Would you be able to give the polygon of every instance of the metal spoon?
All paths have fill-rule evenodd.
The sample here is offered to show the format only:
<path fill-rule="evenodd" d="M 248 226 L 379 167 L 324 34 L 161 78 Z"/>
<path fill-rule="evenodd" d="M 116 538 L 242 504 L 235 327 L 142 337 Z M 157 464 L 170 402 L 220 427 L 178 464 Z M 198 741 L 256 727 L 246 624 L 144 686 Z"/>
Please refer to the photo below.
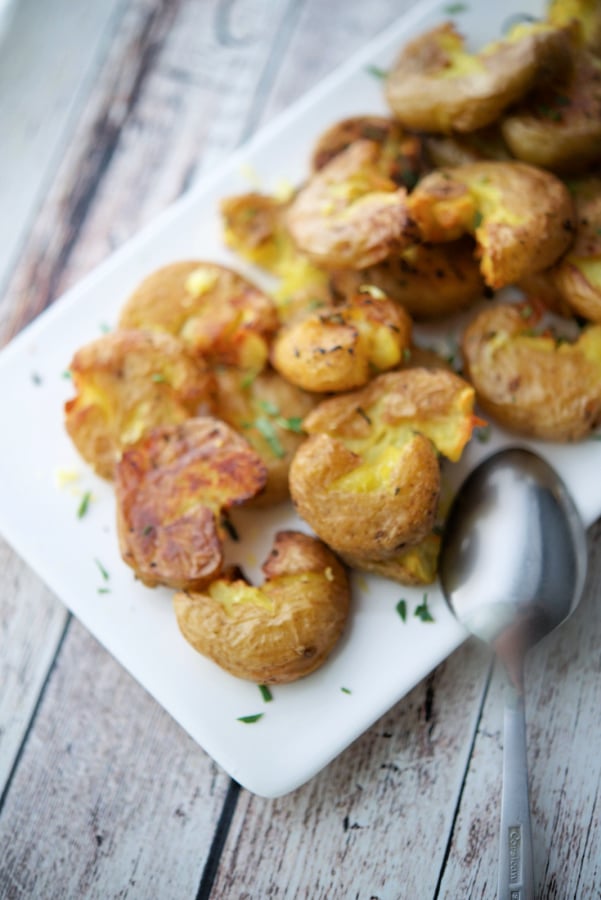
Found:
<path fill-rule="evenodd" d="M 585 581 L 587 560 L 585 528 L 567 489 L 555 471 L 537 455 L 522 448 L 513 448 L 500 451 L 486 460 L 469 475 L 456 496 L 445 527 L 440 558 L 440 579 L 444 595 L 455 616 L 474 634 L 493 646 L 506 668 L 509 682 L 504 717 L 504 753 L 498 900 L 530 900 L 535 896 L 528 789 L 523 670 L 527 650 L 565 620 L 578 604 Z"/>

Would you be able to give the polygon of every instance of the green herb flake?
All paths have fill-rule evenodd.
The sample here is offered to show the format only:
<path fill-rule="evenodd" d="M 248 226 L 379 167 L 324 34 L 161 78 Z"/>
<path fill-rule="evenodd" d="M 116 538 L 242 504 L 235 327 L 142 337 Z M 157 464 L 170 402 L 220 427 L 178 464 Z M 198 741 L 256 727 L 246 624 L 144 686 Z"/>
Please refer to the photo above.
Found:
<path fill-rule="evenodd" d="M 401 599 L 396 605 L 396 610 L 403 622 L 406 622 L 407 614 L 407 603 L 405 599 Z"/>
<path fill-rule="evenodd" d="M 468 11 L 468 5 L 464 3 L 458 2 L 449 4 L 443 7 L 443 12 L 448 15 L 456 15 Z"/>
<path fill-rule="evenodd" d="M 356 409 L 357 414 L 361 416 L 367 423 L 369 425 L 373 424 L 371 419 L 364 409 L 360 406 L 359 405 Z"/>
<path fill-rule="evenodd" d="M 72 375 L 71 371 L 67 369 L 62 372 L 62 378 L 67 379 L 65 380 L 70 380 L 72 379 Z"/>
<path fill-rule="evenodd" d="M 601 433 L 594 433 L 589 436 L 589 440 L 594 441 L 601 441 Z"/>
<path fill-rule="evenodd" d="M 302 421 L 303 421 L 302 417 L 291 417 L 287 418 L 279 417 L 275 420 L 280 428 L 297 433 L 303 433 Z"/>
<path fill-rule="evenodd" d="M 435 621 L 430 612 L 428 605 L 428 597 L 427 593 L 424 593 L 422 602 L 414 609 L 414 617 L 418 618 L 423 622 L 430 623 Z"/>
<path fill-rule="evenodd" d="M 403 362 L 407 363 L 410 362 L 412 355 L 411 349 L 407 347 L 406 346 L 403 350 L 402 355 Z"/>
<path fill-rule="evenodd" d="M 280 411 L 278 405 L 270 401 L 265 401 L 261 400 L 259 404 L 262 409 L 266 413 L 271 416 L 278 416 Z"/>
<path fill-rule="evenodd" d="M 481 212 L 477 210 L 474 215 L 473 220 L 473 226 L 474 230 L 478 229 L 481 225 L 483 220 L 483 216 Z"/>
<path fill-rule="evenodd" d="M 154 526 L 151 524 L 145 526 L 142 532 L 142 535 L 146 537 L 147 536 L 151 534 L 154 530 Z"/>
<path fill-rule="evenodd" d="M 167 379 L 165 375 L 161 373 L 153 373 L 151 376 L 151 380 L 156 383 L 167 383 Z"/>
<path fill-rule="evenodd" d="M 341 687 L 341 692 L 342 692 L 348 695 L 352 694 L 352 691 L 346 687 Z"/>
<path fill-rule="evenodd" d="M 389 73 L 387 71 L 375 65 L 368 65 L 365 70 L 371 75 L 379 79 L 385 79 Z"/>
<path fill-rule="evenodd" d="M 270 702 L 273 700 L 273 696 L 269 687 L 264 684 L 260 684 L 258 687 L 264 701 L 266 702 Z"/>
<path fill-rule="evenodd" d="M 256 428 L 266 441 L 274 455 L 279 458 L 284 458 L 285 452 L 279 440 L 272 422 L 264 416 L 258 416 L 254 423 Z"/>
<path fill-rule="evenodd" d="M 100 331 L 104 334 L 110 333 L 112 329 L 111 328 L 107 323 L 100 323 L 99 326 Z"/>
<path fill-rule="evenodd" d="M 324 307 L 326 304 L 324 300 L 317 298 L 313 298 L 308 301 L 307 308 L 312 311 L 316 309 Z"/>
<path fill-rule="evenodd" d="M 100 587 L 97 589 L 97 593 L 102 595 L 111 593 L 110 588 L 104 587 Z"/>
<path fill-rule="evenodd" d="M 252 715 L 242 716 L 237 718 L 237 721 L 247 724 L 254 723 L 258 721 L 263 717 L 264 713 L 258 713 Z"/>
<path fill-rule="evenodd" d="M 478 441 L 482 443 L 486 443 L 490 440 L 491 434 L 491 425 L 485 425 L 477 429 L 475 433 Z"/>
<path fill-rule="evenodd" d="M 81 519 L 85 516 L 88 510 L 92 495 L 90 491 L 84 492 L 84 494 L 78 508 L 77 513 L 77 518 Z"/>
<path fill-rule="evenodd" d="M 248 389 L 252 385 L 256 378 L 258 373 L 256 372 L 250 372 L 243 377 L 240 383 L 241 389 Z"/>
<path fill-rule="evenodd" d="M 100 561 L 96 558 L 94 560 L 102 576 L 105 581 L 108 581 L 110 577 L 109 573 L 107 571 Z"/>
<path fill-rule="evenodd" d="M 596 234 L 599 236 L 601 236 L 601 227 L 596 229 Z"/>

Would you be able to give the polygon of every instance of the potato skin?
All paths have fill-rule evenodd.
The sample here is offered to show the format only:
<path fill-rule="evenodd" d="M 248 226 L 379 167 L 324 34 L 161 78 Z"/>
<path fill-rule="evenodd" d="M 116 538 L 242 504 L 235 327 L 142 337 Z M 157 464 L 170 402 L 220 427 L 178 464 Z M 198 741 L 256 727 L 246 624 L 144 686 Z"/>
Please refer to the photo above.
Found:
<path fill-rule="evenodd" d="M 440 473 L 436 450 L 456 460 L 471 435 L 473 424 L 473 389 L 462 379 L 447 371 L 415 368 L 378 376 L 362 390 L 324 400 L 305 420 L 304 427 L 310 436 L 297 452 L 290 469 L 290 492 L 299 513 L 328 545 L 343 556 L 375 560 L 391 559 L 407 546 L 417 544 L 432 530 L 436 514 L 440 485 Z"/>
<path fill-rule="evenodd" d="M 302 420 L 316 404 L 318 398 L 289 383 L 271 368 L 267 368 L 250 381 L 238 369 L 221 367 L 216 371 L 217 393 L 215 413 L 245 438 L 261 458 L 267 470 L 267 482 L 264 490 L 251 501 L 253 506 L 266 507 L 289 499 L 288 478 L 290 464 L 295 452 L 306 437 L 301 425 Z"/>
<path fill-rule="evenodd" d="M 246 581 L 231 572 L 202 593 L 178 593 L 174 598 L 174 607 L 179 627 L 186 640 L 198 651 L 235 676 L 262 684 L 287 683 L 308 675 L 324 663 L 341 636 L 349 613 L 350 589 L 346 571 L 334 554 L 320 541 L 299 532 L 281 531 L 275 537 L 273 548 L 263 567 L 266 582 L 259 588 L 250 588 Z"/>
<path fill-rule="evenodd" d="M 220 363 L 258 371 L 264 366 L 268 353 L 268 340 L 278 326 L 277 314 L 272 299 L 250 282 L 234 271 L 211 262 L 195 261 L 180 261 L 160 268 L 143 280 L 126 302 L 121 312 L 120 323 L 121 328 L 139 328 L 178 336 L 192 353 L 200 355 L 213 363 Z"/>
<path fill-rule="evenodd" d="M 436 578 L 441 539 L 437 534 L 431 533 L 420 542 L 402 550 L 397 554 L 385 560 L 380 560 L 346 554 L 342 557 L 345 563 L 352 569 L 364 571 L 384 577 L 405 585 L 414 586 L 430 585 Z"/>
<path fill-rule="evenodd" d="M 220 520 L 222 512 L 255 496 L 265 485 L 267 473 L 261 460 L 244 439 L 222 422 L 210 416 L 188 420 L 180 425 L 155 429 L 124 454 L 116 469 L 117 527 L 122 557 L 143 583 L 151 587 L 162 584 L 178 589 L 201 589 L 221 572 L 223 561 L 222 543 L 225 532 Z"/>
<path fill-rule="evenodd" d="M 480 256 L 480 268 L 486 282 L 494 290 L 521 280 L 552 265 L 569 246 L 573 235 L 575 215 L 572 199 L 566 186 L 552 174 L 524 163 L 483 161 L 478 163 L 433 172 L 422 180 L 408 200 L 411 215 L 416 222 L 425 241 L 440 242 L 454 240 L 467 232 L 475 236 Z"/>
<path fill-rule="evenodd" d="M 406 208 L 406 192 L 380 173 L 378 166 L 378 147 L 371 141 L 357 141 L 336 156 L 310 179 L 293 200 L 286 216 L 286 225 L 298 248 L 317 264 L 327 268 L 345 267 L 363 268 L 385 258 L 394 249 L 406 245 L 410 238 L 409 221 Z"/>
<path fill-rule="evenodd" d="M 79 349 L 71 360 L 70 369 L 76 396 L 65 404 L 65 426 L 78 451 L 100 476 L 111 479 L 123 449 L 134 443 L 146 432 L 158 425 L 180 423 L 196 414 L 203 404 L 210 408 L 213 402 L 214 380 L 204 360 L 192 358 L 179 340 L 167 334 L 152 334 L 134 330 L 119 330 L 105 335 Z"/>
<path fill-rule="evenodd" d="M 353 295 L 345 303 L 323 312 L 317 312 L 283 327 L 275 338 L 272 348 L 272 361 L 275 368 L 289 381 L 308 391 L 324 393 L 349 390 L 364 385 L 374 373 L 394 368 L 400 364 L 411 340 L 411 320 L 404 310 L 378 291 L 365 291 Z"/>
<path fill-rule="evenodd" d="M 385 294 L 405 308 L 412 318 L 418 321 L 427 321 L 460 311 L 482 296 L 485 287 L 475 255 L 475 244 L 467 237 L 448 244 L 419 244 L 411 246 L 376 265 L 360 271 L 347 269 L 333 272 L 331 278 L 334 290 L 347 297 L 364 285 L 372 285 L 382 290 Z"/>
<path fill-rule="evenodd" d="M 407 128 L 428 132 L 470 132 L 493 123 L 507 107 L 518 100 L 539 81 L 569 67 L 569 47 L 567 33 L 547 25 L 528 26 L 513 30 L 507 38 L 485 48 L 474 56 L 468 56 L 463 49 L 463 39 L 451 23 L 445 23 L 432 29 L 406 45 L 386 79 L 385 87 L 388 104 L 399 121 Z M 453 73 L 456 58 L 464 60 Z"/>
<path fill-rule="evenodd" d="M 519 308 L 505 304 L 483 311 L 473 320 L 464 333 L 462 345 L 466 375 L 475 387 L 479 403 L 485 411 L 507 428 L 538 439 L 563 442 L 581 440 L 601 422 L 601 326 L 589 326 L 574 343 L 559 343 L 550 336 L 533 336 Z"/>
<path fill-rule="evenodd" d="M 534 165 L 549 169 L 558 173 L 573 173 L 585 170 L 588 166 L 601 158 L 601 60 L 586 51 L 582 50 L 574 55 L 573 67 L 569 77 L 558 84 L 547 86 L 529 95 L 523 103 L 504 118 L 501 125 L 503 136 L 514 157 Z"/>
<path fill-rule="evenodd" d="M 572 311 L 596 323 L 601 324 L 601 266 L 599 262 L 601 255 L 601 177 L 590 177 L 571 182 L 571 188 L 576 204 L 576 233 L 574 242 L 568 251 L 548 273 L 555 288 Z"/>

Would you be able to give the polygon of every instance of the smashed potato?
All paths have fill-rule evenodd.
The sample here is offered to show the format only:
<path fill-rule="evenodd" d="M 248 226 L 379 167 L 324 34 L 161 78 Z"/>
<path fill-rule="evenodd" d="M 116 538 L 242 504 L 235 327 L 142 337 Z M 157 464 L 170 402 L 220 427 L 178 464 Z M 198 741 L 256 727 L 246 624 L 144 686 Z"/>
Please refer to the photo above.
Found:
<path fill-rule="evenodd" d="M 337 122 L 320 136 L 313 151 L 311 163 L 314 172 L 320 170 L 342 151 L 358 140 L 368 140 L 374 142 L 379 148 L 375 161 L 382 174 L 397 184 L 411 190 L 425 169 L 425 163 L 421 137 L 407 134 L 395 120 L 379 116 L 356 116 Z"/>
<path fill-rule="evenodd" d="M 406 191 L 380 172 L 378 165 L 379 147 L 371 141 L 355 141 L 313 175 L 305 187 L 300 190 L 287 212 L 286 224 L 293 239 L 299 249 L 316 263 L 327 268 L 363 268 L 384 258 L 394 250 L 409 243 L 410 231 L 406 205 Z"/>
<path fill-rule="evenodd" d="M 586 327 L 575 342 L 560 340 L 549 334 L 535 334 L 520 308 L 505 304 L 488 309 L 479 314 L 464 332 L 462 348 L 467 376 L 474 385 L 479 402 L 484 410 L 508 428 L 539 439 L 558 441 L 575 441 L 589 434 L 601 421 L 601 325 Z"/>
<path fill-rule="evenodd" d="M 364 385 L 375 372 L 387 370 L 398 366 L 409 347 L 411 336 L 411 320 L 405 311 L 388 298 L 377 288 L 367 285 L 345 303 L 324 312 L 317 312 L 283 327 L 275 338 L 272 349 L 272 364 L 290 382 L 309 391 L 328 392 L 349 390 Z"/>
<path fill-rule="evenodd" d="M 495 290 L 549 267 L 567 248 L 572 239 L 574 224 L 574 209 L 569 191 L 561 181 L 550 173 L 524 163 L 483 161 L 460 167 L 435 171 L 423 179 L 408 199 L 410 212 L 425 241 L 442 242 L 456 239 L 466 232 L 474 235 L 478 246 L 481 271 L 487 284 Z"/>
<path fill-rule="evenodd" d="M 305 419 L 303 427 L 310 436 L 297 452 L 290 470 L 290 492 L 299 513 L 322 539 L 337 552 L 350 557 L 378 560 L 390 559 L 407 546 L 421 542 L 432 529 L 437 509 L 440 486 L 440 474 L 437 452 L 457 461 L 470 437 L 474 423 L 473 410 L 474 390 L 462 378 L 448 371 L 413 368 L 379 376 L 361 390 L 324 400 Z"/>
<path fill-rule="evenodd" d="M 302 420 L 316 404 L 316 398 L 287 381 L 271 368 L 267 368 L 253 379 L 248 379 L 239 370 L 232 368 L 221 368 L 216 371 L 217 389 L 216 414 L 245 437 L 262 460 L 267 470 L 267 482 L 265 488 L 252 502 L 256 505 L 267 506 L 288 499 L 288 471 L 294 454 L 306 436 L 302 429 Z"/>
<path fill-rule="evenodd" d="M 197 414 L 202 404 L 211 406 L 214 390 L 214 381 L 205 363 L 190 356 L 180 341 L 167 334 L 151 334 L 133 330 L 123 330 L 107 334 L 79 349 L 69 365 L 76 396 L 65 404 L 65 426 L 78 451 L 100 476 L 110 480 L 123 449 L 137 441 L 145 432 L 158 425 L 179 423 Z"/>
<path fill-rule="evenodd" d="M 415 130 L 447 133 L 451 131 L 468 132 L 481 128 L 495 121 L 509 105 L 516 102 L 538 83 L 551 75 L 568 69 L 570 63 L 568 34 L 562 30 L 545 23 L 516 25 L 504 39 L 488 45 L 475 55 L 465 52 L 463 39 L 451 22 L 434 28 L 406 45 L 387 77 L 385 85 L 386 95 L 390 107 L 403 126 Z"/>
<path fill-rule="evenodd" d="M 175 335 L 181 339 L 191 351 L 213 362 L 236 366 L 258 372 L 267 360 L 269 339 L 278 326 L 277 312 L 271 298 L 237 273 L 217 264 L 197 261 L 184 261 L 167 265 L 148 276 L 131 295 L 121 312 L 120 323 L 121 328 L 136 328 Z"/>
<path fill-rule="evenodd" d="M 526 162 L 561 173 L 581 171 L 601 157 L 601 60 L 584 50 L 576 54 L 569 78 L 557 84 L 547 85 L 530 94 L 523 104 L 504 119 L 501 126 L 504 138 L 514 156 Z"/>
<path fill-rule="evenodd" d="M 575 181 L 570 185 L 576 206 L 576 233 L 574 242 L 568 251 L 550 272 L 553 283 L 563 299 L 574 312 L 596 323 L 601 323 L 601 177 L 591 177 L 586 179 Z"/>
<path fill-rule="evenodd" d="M 188 420 L 180 425 L 157 428 L 124 453 L 116 469 L 117 522 L 120 549 L 124 561 L 134 569 L 138 578 L 148 586 L 167 585 L 177 589 L 201 589 L 222 571 L 225 530 L 221 520 L 229 508 L 256 495 L 266 484 L 267 472 L 261 460 L 244 439 L 225 424 L 210 416 Z"/>
<path fill-rule="evenodd" d="M 419 321 L 432 319 L 464 309 L 483 294 L 485 288 L 478 263 L 474 256 L 475 244 L 467 237 L 449 244 L 416 244 L 367 269 L 357 271 L 348 269 L 333 272 L 331 278 L 334 290 L 345 296 L 350 296 L 363 285 L 374 285 L 396 302 L 401 304 L 413 318 Z"/>
<path fill-rule="evenodd" d="M 548 11 L 548 20 L 557 27 L 564 27 L 569 26 L 579 45 L 588 48 L 597 54 L 601 54 L 601 10 L 598 0 L 550 0 Z"/>
<path fill-rule="evenodd" d="M 323 664 L 342 634 L 349 613 L 350 589 L 345 570 L 334 554 L 320 541 L 299 532 L 283 531 L 276 535 L 271 553 L 263 566 L 266 581 L 259 587 L 252 586 L 235 570 L 215 581 L 202 593 L 179 593 L 173 598 L 177 621 L 184 638 L 198 651 L 235 676 L 263 684 L 287 683 L 309 674 Z"/>

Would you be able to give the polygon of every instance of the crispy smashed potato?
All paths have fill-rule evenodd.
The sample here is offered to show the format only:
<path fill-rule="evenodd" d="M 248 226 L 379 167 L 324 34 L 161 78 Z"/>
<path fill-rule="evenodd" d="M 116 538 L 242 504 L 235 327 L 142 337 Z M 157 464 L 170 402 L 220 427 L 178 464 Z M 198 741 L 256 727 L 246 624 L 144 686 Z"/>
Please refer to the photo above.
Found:
<path fill-rule="evenodd" d="M 596 323 L 601 323 L 601 177 L 591 177 L 570 183 L 576 206 L 576 234 L 574 242 L 568 252 L 550 272 L 552 281 L 562 298 L 574 312 Z"/>
<path fill-rule="evenodd" d="M 306 437 L 302 429 L 302 420 L 316 404 L 317 399 L 284 379 L 271 368 L 267 368 L 253 379 L 248 379 L 236 368 L 221 368 L 216 371 L 217 389 L 216 414 L 245 437 L 262 460 L 267 470 L 267 482 L 264 490 L 252 501 L 254 505 L 267 506 L 289 499 L 288 476 L 290 464 L 295 452 Z"/>
<path fill-rule="evenodd" d="M 530 323 L 520 308 L 506 304 L 485 310 L 477 316 L 463 334 L 462 349 L 467 376 L 473 384 L 482 408 L 504 426 L 521 433 L 544 440 L 575 441 L 589 434 L 601 421 L 601 325 L 586 327 L 575 342 L 559 340 L 550 334 L 533 334 Z"/>
<path fill-rule="evenodd" d="M 121 312 L 120 326 L 124 328 L 136 328 L 175 335 L 181 339 L 190 350 L 214 362 L 259 371 L 267 360 L 269 339 L 278 326 L 277 312 L 271 298 L 237 273 L 217 264 L 197 261 L 185 261 L 167 265 L 148 276 L 131 295 Z"/>
<path fill-rule="evenodd" d="M 228 509 L 256 495 L 266 484 L 267 472 L 261 460 L 244 439 L 222 422 L 210 416 L 188 420 L 180 425 L 157 428 L 124 453 L 116 470 L 117 521 L 120 549 L 124 561 L 134 569 L 138 578 L 150 587 L 162 584 L 178 589 L 200 589 L 220 574 L 223 564 L 222 543 L 226 532 L 220 518 Z"/>
<path fill-rule="evenodd" d="M 470 437 L 474 423 L 473 410 L 474 390 L 462 378 L 448 371 L 413 368 L 379 376 L 361 390 L 325 400 L 308 415 L 303 424 L 310 437 L 297 451 L 290 470 L 290 492 L 299 513 L 328 545 L 345 556 L 377 560 L 390 559 L 407 546 L 419 543 L 432 529 L 437 509 L 440 485 L 438 452 L 456 461 Z"/>
<path fill-rule="evenodd" d="M 285 225 L 285 217 L 289 202 L 264 194 L 250 193 L 224 199 L 221 204 L 221 212 L 224 223 L 224 237 L 227 244 L 244 258 L 280 279 L 280 284 L 273 294 L 281 321 L 286 321 L 312 308 L 330 305 L 332 298 L 328 275 L 297 249 Z"/>
<path fill-rule="evenodd" d="M 579 45 L 590 49 L 597 54 L 601 54 L 601 9 L 598 0 L 550 0 L 548 11 L 548 20 L 557 27 L 569 26 Z"/>
<path fill-rule="evenodd" d="M 524 103 L 513 111 L 502 122 L 503 135 L 514 156 L 526 162 L 561 173 L 579 172 L 601 157 L 601 60 L 584 50 L 576 54 L 570 75 L 564 82 L 544 86 L 528 96 Z"/>
<path fill-rule="evenodd" d="M 181 342 L 167 334 L 151 334 L 133 330 L 123 330 L 107 334 L 79 349 L 69 364 L 76 396 L 65 404 L 65 421 L 66 429 L 82 457 L 104 478 L 111 479 L 123 449 L 137 441 L 145 432 L 158 425 L 179 423 L 197 414 L 202 405 L 211 406 L 214 392 L 214 380 L 205 363 L 190 356 Z"/>
<path fill-rule="evenodd" d="M 346 572 L 334 554 L 320 541 L 299 532 L 283 531 L 276 535 L 271 553 L 263 566 L 266 581 L 259 587 L 251 586 L 238 572 L 232 572 L 215 581 L 202 593 L 178 593 L 173 599 L 178 624 L 185 639 L 198 651 L 235 676 L 263 684 L 287 683 L 309 674 L 323 664 L 342 634 L 349 612 L 350 590 Z"/>
<path fill-rule="evenodd" d="M 481 128 L 495 121 L 509 105 L 516 102 L 538 83 L 547 80 L 549 76 L 567 69 L 570 63 L 568 34 L 546 23 L 515 26 L 504 39 L 488 45 L 475 55 L 465 52 L 463 39 L 451 23 L 444 23 L 407 44 L 387 77 L 385 87 L 388 104 L 402 125 L 415 130 L 447 133 L 451 131 L 468 132 Z"/>
<path fill-rule="evenodd" d="M 466 232 L 474 235 L 478 246 L 481 271 L 487 284 L 495 290 L 549 267 L 567 248 L 572 239 L 574 223 L 574 207 L 569 191 L 561 181 L 550 173 L 524 163 L 483 161 L 469 165 L 435 171 L 422 180 L 408 200 L 411 215 L 417 223 L 424 240 L 436 242 L 455 240 Z"/>
<path fill-rule="evenodd" d="M 422 141 L 419 136 L 406 133 L 394 119 L 378 116 L 356 116 L 337 122 L 320 136 L 313 151 L 311 163 L 314 172 L 320 170 L 342 151 L 358 140 L 368 140 L 377 144 L 379 149 L 376 159 L 376 164 L 383 175 L 399 185 L 411 190 L 426 169 Z"/>
<path fill-rule="evenodd" d="M 274 340 L 272 351 L 272 364 L 290 382 L 309 391 L 328 392 L 348 390 L 365 385 L 373 374 L 394 368 L 399 365 L 409 347 L 411 338 L 411 320 L 405 311 L 377 288 L 368 285 L 343 304 L 325 312 L 315 312 L 282 328 Z"/>
<path fill-rule="evenodd" d="M 363 285 L 373 285 L 404 307 L 416 321 L 429 320 L 460 311 L 482 296 L 485 288 L 478 263 L 474 256 L 475 244 L 467 237 L 449 244 L 416 244 L 369 268 L 359 271 L 349 269 L 334 271 L 331 277 L 334 290 L 345 296 L 350 296 Z"/>
<path fill-rule="evenodd" d="M 406 191 L 380 172 L 378 165 L 379 148 L 374 142 L 362 140 L 354 142 L 313 175 L 305 187 L 301 189 L 291 204 L 286 217 L 286 225 L 298 248 L 316 263 L 327 268 L 363 268 L 379 261 L 409 242 L 411 237 L 406 206 Z"/>

